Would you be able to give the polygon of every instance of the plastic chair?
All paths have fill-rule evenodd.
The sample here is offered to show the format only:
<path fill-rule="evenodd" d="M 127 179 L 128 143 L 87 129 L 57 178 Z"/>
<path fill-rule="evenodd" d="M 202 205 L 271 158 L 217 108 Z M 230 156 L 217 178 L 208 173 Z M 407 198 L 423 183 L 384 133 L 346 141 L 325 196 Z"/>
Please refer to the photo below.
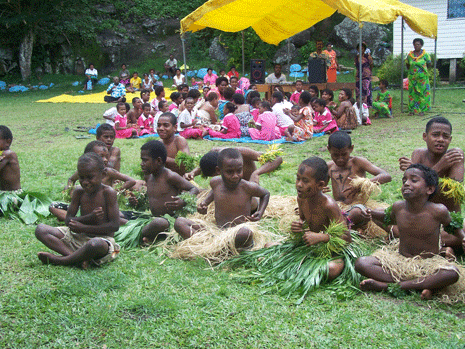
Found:
<path fill-rule="evenodd" d="M 299 64 L 292 64 L 290 67 L 290 72 L 289 76 L 292 77 L 294 77 L 294 81 L 295 79 L 296 81 L 297 77 L 302 77 L 304 76 L 301 72 L 302 68 Z"/>
<path fill-rule="evenodd" d="M 197 73 L 197 77 L 201 79 L 203 79 L 206 74 L 207 74 L 207 70 L 209 69 L 205 68 L 201 68 L 203 69 L 199 69 Z"/>

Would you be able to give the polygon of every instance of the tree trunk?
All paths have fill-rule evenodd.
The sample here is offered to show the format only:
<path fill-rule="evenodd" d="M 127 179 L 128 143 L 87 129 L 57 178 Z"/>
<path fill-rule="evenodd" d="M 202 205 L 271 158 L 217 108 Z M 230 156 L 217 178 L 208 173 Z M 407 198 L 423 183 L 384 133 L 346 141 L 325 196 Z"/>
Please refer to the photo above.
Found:
<path fill-rule="evenodd" d="M 31 61 L 33 49 L 35 35 L 34 31 L 31 27 L 26 33 L 20 45 L 19 50 L 19 62 L 22 79 L 24 81 L 30 77 L 31 73 Z"/>

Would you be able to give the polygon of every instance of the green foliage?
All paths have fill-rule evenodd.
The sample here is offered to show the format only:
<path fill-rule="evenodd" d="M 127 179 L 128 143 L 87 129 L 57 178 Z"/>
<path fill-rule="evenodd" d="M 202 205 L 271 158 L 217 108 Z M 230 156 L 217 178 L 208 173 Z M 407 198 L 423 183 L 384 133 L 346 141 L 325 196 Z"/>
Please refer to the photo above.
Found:
<path fill-rule="evenodd" d="M 309 57 L 312 52 L 316 51 L 316 43 L 313 41 L 309 41 L 308 43 L 303 46 L 299 48 L 300 53 L 302 57 L 302 59 L 301 63 L 305 65 L 306 63 L 307 65 Z"/>
<path fill-rule="evenodd" d="M 464 69 L 465 69 L 465 53 L 464 56 L 461 60 L 460 63 L 461 68 Z"/>

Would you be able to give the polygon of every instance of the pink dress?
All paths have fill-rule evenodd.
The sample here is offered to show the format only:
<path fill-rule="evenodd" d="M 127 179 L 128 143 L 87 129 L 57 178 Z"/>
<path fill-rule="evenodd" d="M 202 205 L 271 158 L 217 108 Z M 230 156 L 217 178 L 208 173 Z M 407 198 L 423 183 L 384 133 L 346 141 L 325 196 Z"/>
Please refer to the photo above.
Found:
<path fill-rule="evenodd" d="M 210 137 L 227 139 L 232 138 L 240 138 L 241 134 L 240 123 L 238 119 L 233 113 L 229 113 L 224 117 L 222 125 L 222 128 L 227 130 L 226 134 L 209 129 L 209 133 Z"/>
<path fill-rule="evenodd" d="M 317 112 L 315 112 L 315 116 L 314 120 L 316 123 L 316 125 L 314 125 L 314 129 L 320 129 L 324 126 L 323 121 L 329 121 L 329 122 L 326 126 L 321 132 L 330 132 L 332 133 L 338 130 L 337 123 L 335 119 L 333 119 L 332 115 L 328 108 L 325 108 L 324 112 L 321 115 Z"/>
<path fill-rule="evenodd" d="M 257 121 L 259 114 L 259 109 L 255 108 L 251 110 L 251 115 L 252 115 L 255 122 Z"/>
<path fill-rule="evenodd" d="M 253 140 L 262 140 L 269 141 L 281 138 L 280 130 L 276 125 L 277 122 L 275 114 L 269 111 L 267 111 L 259 115 L 256 124 L 261 126 L 260 130 L 253 128 L 249 128 L 249 132 L 250 136 Z"/>
<path fill-rule="evenodd" d="M 146 116 L 142 114 L 138 119 L 137 123 L 140 128 L 139 135 L 140 136 L 147 134 L 154 134 L 155 132 L 153 128 L 153 124 L 154 120 L 152 116 L 150 114 L 147 118 Z"/>
<path fill-rule="evenodd" d="M 295 92 L 291 95 L 290 99 L 290 103 L 291 102 L 295 104 L 298 104 L 299 103 L 299 99 L 302 92 L 293 91 Z"/>
<path fill-rule="evenodd" d="M 126 116 L 122 116 L 118 114 L 115 119 L 115 126 L 116 138 L 130 138 L 133 134 L 133 132 L 134 128 L 131 128 L 119 130 L 116 129 L 117 124 L 120 127 L 126 127 L 127 125 L 127 118 Z"/>
<path fill-rule="evenodd" d="M 204 80 L 204 84 L 208 86 L 215 85 L 216 81 L 216 80 L 218 77 L 218 76 L 214 74 L 210 75 L 206 74 L 204 77 L 203 82 Z"/>

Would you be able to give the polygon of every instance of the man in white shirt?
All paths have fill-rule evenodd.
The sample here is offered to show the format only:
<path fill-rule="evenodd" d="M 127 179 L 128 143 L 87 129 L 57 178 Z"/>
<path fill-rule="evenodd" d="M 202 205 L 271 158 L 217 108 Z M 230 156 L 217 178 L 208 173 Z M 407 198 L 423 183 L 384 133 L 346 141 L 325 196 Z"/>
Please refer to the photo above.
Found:
<path fill-rule="evenodd" d="M 287 82 L 286 77 L 285 75 L 281 73 L 282 66 L 279 64 L 275 64 L 274 69 L 274 73 L 267 76 L 265 80 L 266 83 L 269 84 L 281 84 Z"/>
<path fill-rule="evenodd" d="M 89 89 L 91 90 L 93 86 L 93 84 L 97 81 L 98 77 L 98 71 L 95 69 L 93 64 L 91 62 L 89 65 L 89 69 L 88 67 L 85 72 L 86 79 L 84 85 L 84 90 Z M 88 88 L 88 83 L 90 80 L 90 88 Z"/>
<path fill-rule="evenodd" d="M 175 59 L 173 54 L 170 54 L 169 59 L 165 62 L 164 66 L 165 68 L 165 72 L 169 75 L 167 76 L 171 77 L 175 75 L 175 71 L 177 67 L 177 60 Z"/>
<path fill-rule="evenodd" d="M 294 129 L 294 123 L 292 119 L 286 114 L 285 110 L 289 112 L 292 107 L 292 103 L 285 101 L 282 93 L 278 91 L 273 93 L 271 101 L 272 103 L 272 112 L 276 115 L 277 119 L 277 125 L 280 130 L 282 136 L 286 136 L 286 139 L 290 139 L 292 133 Z"/>

